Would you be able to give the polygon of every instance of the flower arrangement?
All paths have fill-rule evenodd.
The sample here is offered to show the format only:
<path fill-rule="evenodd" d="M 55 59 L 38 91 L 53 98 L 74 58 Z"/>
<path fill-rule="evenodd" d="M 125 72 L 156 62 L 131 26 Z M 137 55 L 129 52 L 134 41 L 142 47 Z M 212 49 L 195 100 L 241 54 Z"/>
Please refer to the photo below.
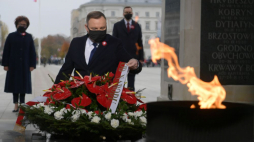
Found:
<path fill-rule="evenodd" d="M 85 140 L 90 141 L 111 140 L 115 141 L 121 139 L 135 140 L 140 139 L 145 132 L 146 128 L 146 105 L 140 100 L 142 97 L 140 91 L 135 92 L 131 91 L 127 88 L 123 88 L 118 106 L 115 113 L 112 113 L 110 109 L 111 101 L 112 97 L 108 96 L 112 87 L 118 84 L 113 82 L 114 73 L 108 73 L 103 76 L 86 76 L 82 77 L 78 72 L 79 76 L 73 76 L 71 80 L 62 81 L 48 89 L 43 96 L 48 98 L 45 103 L 37 103 L 31 106 L 26 105 L 20 106 L 25 113 L 25 118 L 23 122 L 29 119 L 29 123 L 36 124 L 41 131 L 45 131 L 52 134 L 56 137 L 66 138 L 74 140 Z"/>

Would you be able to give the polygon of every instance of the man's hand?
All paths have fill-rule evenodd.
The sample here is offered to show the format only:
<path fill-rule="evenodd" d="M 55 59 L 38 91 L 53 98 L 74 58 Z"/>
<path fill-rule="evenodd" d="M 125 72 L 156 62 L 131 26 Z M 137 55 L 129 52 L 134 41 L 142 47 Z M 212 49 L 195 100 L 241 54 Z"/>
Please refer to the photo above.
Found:
<path fill-rule="evenodd" d="M 5 66 L 4 69 L 6 71 L 8 71 L 8 66 Z"/>
<path fill-rule="evenodd" d="M 30 71 L 33 71 L 34 69 L 34 67 L 30 67 Z"/>
<path fill-rule="evenodd" d="M 138 61 L 135 59 L 130 59 L 128 63 L 126 64 L 129 68 L 130 70 L 134 70 L 138 68 Z"/>

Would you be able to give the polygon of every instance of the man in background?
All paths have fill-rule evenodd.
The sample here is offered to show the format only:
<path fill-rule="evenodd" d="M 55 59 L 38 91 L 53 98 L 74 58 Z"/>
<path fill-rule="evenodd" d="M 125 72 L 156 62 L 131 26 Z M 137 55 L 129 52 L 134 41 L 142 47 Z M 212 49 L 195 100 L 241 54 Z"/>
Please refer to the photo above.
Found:
<path fill-rule="evenodd" d="M 144 55 L 142 39 L 142 33 L 140 25 L 135 21 L 132 18 L 133 12 L 131 7 L 130 6 L 126 6 L 125 8 L 124 6 L 123 13 L 124 19 L 114 24 L 113 32 L 113 36 L 117 37 L 117 38 L 121 39 L 122 42 L 124 47 L 130 55 L 132 57 L 142 62 L 144 61 Z M 129 73 L 128 76 L 128 86 L 131 90 L 135 91 L 134 82 L 135 84 L 135 74 Z"/>

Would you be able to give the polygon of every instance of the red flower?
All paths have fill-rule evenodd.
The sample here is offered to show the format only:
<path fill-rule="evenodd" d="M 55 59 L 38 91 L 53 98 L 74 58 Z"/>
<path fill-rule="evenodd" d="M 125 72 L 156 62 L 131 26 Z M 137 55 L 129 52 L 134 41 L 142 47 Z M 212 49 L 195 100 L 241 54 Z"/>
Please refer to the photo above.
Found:
<path fill-rule="evenodd" d="M 70 104 L 67 104 L 66 107 L 66 109 L 72 109 L 70 108 L 77 109 L 75 107 Z"/>
<path fill-rule="evenodd" d="M 86 84 L 97 81 L 101 79 L 101 76 L 95 76 L 93 77 L 89 76 L 85 76 L 83 79 L 83 80 L 85 83 Z"/>
<path fill-rule="evenodd" d="M 113 78 L 114 76 L 114 75 L 111 71 L 108 76 L 108 77 Z"/>
<path fill-rule="evenodd" d="M 111 71 L 108 75 L 107 73 L 103 78 L 105 78 L 101 81 L 104 82 L 111 81 L 109 82 L 114 81 L 111 79 L 115 76 L 114 75 Z"/>
<path fill-rule="evenodd" d="M 79 80 L 79 81 L 84 80 L 79 76 L 73 76 L 73 78 Z"/>
<path fill-rule="evenodd" d="M 84 82 L 82 81 L 75 81 L 74 83 L 73 81 L 70 87 L 71 88 L 76 88 L 84 84 Z"/>
<path fill-rule="evenodd" d="M 101 77 L 99 76 L 92 77 L 90 76 L 85 76 L 82 80 L 82 78 L 78 76 L 74 76 L 74 79 L 76 79 L 80 81 L 75 81 L 71 83 L 71 87 L 69 88 L 76 88 L 84 84 L 84 82 L 87 86 L 89 83 L 92 83 L 96 81 L 101 79 Z M 92 85 L 88 86 L 91 87 L 91 86 Z"/>
<path fill-rule="evenodd" d="M 47 98 L 46 102 L 43 104 L 47 105 L 51 104 L 55 104 L 55 103 L 51 98 Z"/>
<path fill-rule="evenodd" d="M 137 101 L 141 103 L 145 103 L 144 102 L 137 98 Z"/>
<path fill-rule="evenodd" d="M 127 88 L 123 88 L 121 98 L 122 99 L 128 103 L 131 104 L 136 104 L 137 100 L 136 95 L 135 97 L 135 92 L 133 91 L 128 90 Z"/>
<path fill-rule="evenodd" d="M 100 94 L 97 96 L 97 100 L 103 107 L 108 108 L 110 107 L 112 100 L 112 98 L 110 98 L 109 93 L 110 89 L 108 87 L 108 83 L 102 86 L 99 87 L 102 87 L 102 91 L 98 93 Z"/>
<path fill-rule="evenodd" d="M 51 88 L 52 88 L 51 91 L 52 89 L 57 90 L 55 89 L 60 88 L 62 87 L 58 84 L 54 84 Z"/>
<path fill-rule="evenodd" d="M 61 87 L 65 87 L 67 85 L 65 84 L 70 84 L 70 81 L 68 80 L 64 81 L 61 81 L 61 82 L 57 84 L 60 85 Z"/>
<path fill-rule="evenodd" d="M 97 110 L 93 112 L 96 114 L 99 115 L 99 111 Z M 103 114 L 102 111 L 101 114 Z"/>
<path fill-rule="evenodd" d="M 95 83 L 90 83 L 86 85 L 87 89 L 92 93 L 97 94 L 103 93 L 104 91 L 104 85 L 100 86 L 95 85 Z"/>
<path fill-rule="evenodd" d="M 56 100 L 63 100 L 71 96 L 71 92 L 66 88 L 59 89 L 59 93 L 58 91 L 57 93 L 53 95 L 53 98 Z"/>
<path fill-rule="evenodd" d="M 76 98 L 72 99 L 71 104 L 74 106 L 84 106 L 85 107 L 91 104 L 92 101 L 91 100 L 88 96 L 83 93 L 82 94 L 82 98 L 81 96 Z"/>
<path fill-rule="evenodd" d="M 54 95 L 55 92 L 45 92 L 43 96 L 46 97 L 52 97 L 50 96 Z"/>
<path fill-rule="evenodd" d="M 140 104 L 137 110 L 137 111 L 141 111 L 143 108 L 146 112 L 147 108 L 147 105 L 146 104 L 142 104 L 141 106 Z"/>
<path fill-rule="evenodd" d="M 52 87 L 47 90 L 46 91 L 43 96 L 46 97 L 50 97 L 55 94 L 55 93 L 60 92 L 61 88 L 62 87 L 58 84 L 54 84 Z"/>
<path fill-rule="evenodd" d="M 113 100 L 109 98 L 108 95 L 107 96 L 105 92 L 103 93 L 102 93 L 97 96 L 97 100 L 103 107 L 108 108 L 110 107 L 112 101 Z"/>

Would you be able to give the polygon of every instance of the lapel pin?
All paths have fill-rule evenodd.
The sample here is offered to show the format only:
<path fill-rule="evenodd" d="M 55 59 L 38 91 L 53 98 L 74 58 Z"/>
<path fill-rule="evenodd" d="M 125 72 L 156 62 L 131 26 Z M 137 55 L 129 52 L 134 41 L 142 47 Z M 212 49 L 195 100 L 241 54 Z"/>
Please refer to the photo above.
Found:
<path fill-rule="evenodd" d="M 131 29 L 134 29 L 135 28 L 132 24 L 131 27 Z"/>
<path fill-rule="evenodd" d="M 103 46 L 106 46 L 107 44 L 106 40 L 105 42 L 104 40 L 102 43 Z"/>

